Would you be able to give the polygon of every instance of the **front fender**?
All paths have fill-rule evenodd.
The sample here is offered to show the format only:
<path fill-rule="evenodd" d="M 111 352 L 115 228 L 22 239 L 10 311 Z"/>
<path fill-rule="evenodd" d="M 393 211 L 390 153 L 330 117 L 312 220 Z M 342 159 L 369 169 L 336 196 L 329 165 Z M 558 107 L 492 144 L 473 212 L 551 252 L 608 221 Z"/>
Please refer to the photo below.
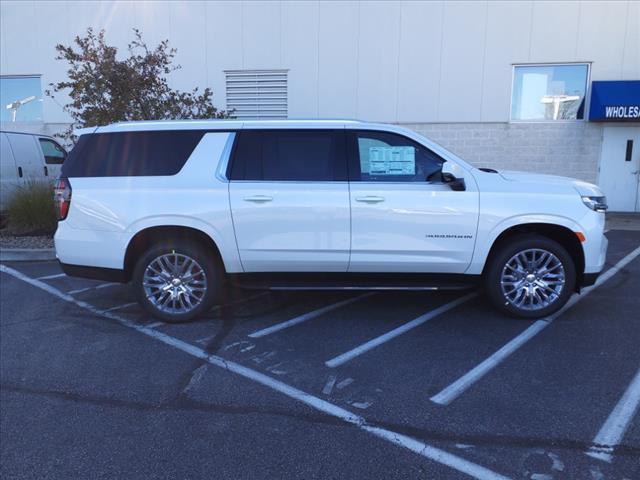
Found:
<path fill-rule="evenodd" d="M 510 228 L 530 224 L 545 224 L 564 227 L 573 232 L 582 230 L 579 224 L 567 217 L 559 215 L 541 214 L 525 214 L 521 215 L 517 215 L 502 219 L 496 223 L 490 222 L 484 226 L 479 226 L 478 233 L 478 237 L 471 263 L 465 273 L 470 274 L 481 274 L 485 265 L 490 251 L 498 237 Z"/>

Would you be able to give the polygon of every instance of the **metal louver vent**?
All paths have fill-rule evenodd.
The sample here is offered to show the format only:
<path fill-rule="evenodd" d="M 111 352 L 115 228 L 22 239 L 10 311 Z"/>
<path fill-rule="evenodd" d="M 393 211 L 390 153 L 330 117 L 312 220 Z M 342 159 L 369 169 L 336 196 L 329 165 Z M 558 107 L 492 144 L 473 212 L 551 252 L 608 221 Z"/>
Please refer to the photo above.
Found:
<path fill-rule="evenodd" d="M 240 119 L 287 119 L 287 70 L 225 70 L 226 80 L 226 88 L 227 110 L 234 110 L 231 116 Z"/>

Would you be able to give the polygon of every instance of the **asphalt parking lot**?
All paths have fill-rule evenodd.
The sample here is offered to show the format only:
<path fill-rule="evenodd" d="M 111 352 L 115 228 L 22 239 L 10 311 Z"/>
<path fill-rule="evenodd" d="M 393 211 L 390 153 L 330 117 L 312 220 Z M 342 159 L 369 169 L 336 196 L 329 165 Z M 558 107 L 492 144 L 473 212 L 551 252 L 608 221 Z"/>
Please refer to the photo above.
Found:
<path fill-rule="evenodd" d="M 559 315 L 534 322 L 501 317 L 477 292 L 265 292 L 228 289 L 225 303 L 200 321 L 182 325 L 164 324 L 146 316 L 134 302 L 126 286 L 65 277 L 55 262 L 2 264 L 0 359 L 1 473 L 3 478 L 325 478 L 640 479 L 640 287 L 640 231 L 608 231 L 610 246 L 605 273 L 595 286 L 575 297 Z"/>

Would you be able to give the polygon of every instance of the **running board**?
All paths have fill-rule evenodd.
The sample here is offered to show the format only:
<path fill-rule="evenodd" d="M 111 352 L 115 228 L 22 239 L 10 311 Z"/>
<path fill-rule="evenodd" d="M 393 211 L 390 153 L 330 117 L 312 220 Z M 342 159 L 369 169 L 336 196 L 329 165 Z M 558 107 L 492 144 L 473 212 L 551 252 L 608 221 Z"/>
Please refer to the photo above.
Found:
<path fill-rule="evenodd" d="M 332 290 L 383 291 L 426 291 L 449 290 L 462 290 L 474 288 L 477 286 L 473 284 L 460 284 L 453 286 L 395 286 L 339 286 L 335 285 L 331 286 L 292 285 L 286 286 L 273 286 L 265 287 L 269 290 L 325 290 L 323 291 Z M 261 288 L 257 286 L 252 286 L 242 285 L 243 288 Z"/>
<path fill-rule="evenodd" d="M 284 290 L 347 290 L 360 291 L 364 290 L 375 291 L 427 291 L 450 290 L 463 290 L 477 287 L 480 277 L 475 275 L 439 274 L 413 274 L 349 273 L 296 273 L 287 272 L 283 273 L 265 273 L 233 274 L 229 275 L 231 282 L 242 288 L 253 289 Z"/>

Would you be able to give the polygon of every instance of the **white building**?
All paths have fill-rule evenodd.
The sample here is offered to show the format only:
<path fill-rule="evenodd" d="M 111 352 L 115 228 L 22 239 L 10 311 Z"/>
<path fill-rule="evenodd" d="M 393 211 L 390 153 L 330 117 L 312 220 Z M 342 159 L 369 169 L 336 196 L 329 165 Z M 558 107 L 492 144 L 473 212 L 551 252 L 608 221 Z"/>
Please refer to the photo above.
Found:
<path fill-rule="evenodd" d="M 106 1 L 2 1 L 1 6 L 2 128 L 55 132 L 70 122 L 60 105 L 42 94 L 49 84 L 64 79 L 67 65 L 54 59 L 56 43 L 70 44 L 89 27 L 105 30 L 108 42 L 123 49 L 132 37 L 132 28 L 139 28 L 150 45 L 167 38 L 178 51 L 177 60 L 183 67 L 169 77 L 175 88 L 212 87 L 219 108 L 235 108 L 237 117 L 344 117 L 405 124 L 421 132 L 479 166 L 537 171 L 571 176 L 602 184 L 614 210 L 640 211 L 638 188 L 640 164 L 640 82 L 640 78 L 640 1 L 467 1 L 445 2 L 393 1 L 232 1 L 226 2 Z M 591 114 L 594 81 L 622 81 L 626 83 L 603 84 L 603 95 L 628 91 L 624 104 L 603 103 L 622 122 Z M 11 122 L 13 111 L 4 107 L 22 96 L 36 95 L 37 99 L 16 109 L 16 122 Z"/>

